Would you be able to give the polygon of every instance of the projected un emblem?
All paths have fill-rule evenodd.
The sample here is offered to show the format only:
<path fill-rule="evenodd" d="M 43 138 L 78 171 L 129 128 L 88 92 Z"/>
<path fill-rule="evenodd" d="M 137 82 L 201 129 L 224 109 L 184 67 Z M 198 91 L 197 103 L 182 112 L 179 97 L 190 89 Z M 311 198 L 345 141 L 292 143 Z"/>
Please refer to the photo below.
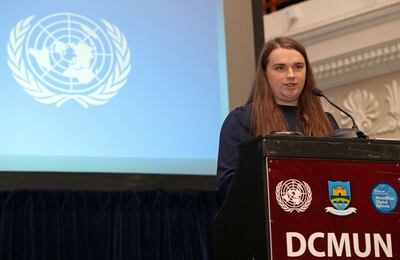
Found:
<path fill-rule="evenodd" d="M 86 108 L 90 105 L 103 105 L 119 92 L 126 82 L 131 68 L 130 61 L 130 51 L 125 37 L 116 26 L 102 19 L 103 26 L 98 25 L 86 17 L 71 13 L 58 13 L 46 17 L 33 24 L 34 16 L 28 17 L 18 22 L 11 32 L 8 47 L 8 63 L 15 79 L 24 89 L 28 93 L 38 101 L 45 104 L 55 104 L 59 107 L 69 100 L 74 100 Z"/>

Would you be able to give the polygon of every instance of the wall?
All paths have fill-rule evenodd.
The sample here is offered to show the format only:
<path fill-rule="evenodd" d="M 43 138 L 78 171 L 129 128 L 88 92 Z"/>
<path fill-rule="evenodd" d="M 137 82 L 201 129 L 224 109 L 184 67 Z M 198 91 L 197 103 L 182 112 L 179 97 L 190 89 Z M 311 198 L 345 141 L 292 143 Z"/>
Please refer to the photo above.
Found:
<path fill-rule="evenodd" d="M 255 68 L 253 24 L 252 8 L 251 1 L 235 0 L 228 0 L 224 2 L 225 26 L 227 57 L 228 78 L 229 94 L 229 105 L 231 109 L 244 104 L 248 98 L 255 73 Z"/>

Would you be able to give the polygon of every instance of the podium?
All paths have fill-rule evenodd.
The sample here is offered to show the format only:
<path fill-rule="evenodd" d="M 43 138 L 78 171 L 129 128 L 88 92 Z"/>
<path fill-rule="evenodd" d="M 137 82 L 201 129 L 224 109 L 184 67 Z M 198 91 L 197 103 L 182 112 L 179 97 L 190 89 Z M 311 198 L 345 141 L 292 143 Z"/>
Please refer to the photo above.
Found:
<path fill-rule="evenodd" d="M 213 246 L 215 260 L 234 259 L 248 260 L 323 259 L 400 259 L 400 208 L 398 204 L 400 193 L 400 142 L 383 140 L 345 139 L 284 136 L 266 136 L 253 139 L 241 145 L 237 170 L 229 192 L 213 223 Z"/>

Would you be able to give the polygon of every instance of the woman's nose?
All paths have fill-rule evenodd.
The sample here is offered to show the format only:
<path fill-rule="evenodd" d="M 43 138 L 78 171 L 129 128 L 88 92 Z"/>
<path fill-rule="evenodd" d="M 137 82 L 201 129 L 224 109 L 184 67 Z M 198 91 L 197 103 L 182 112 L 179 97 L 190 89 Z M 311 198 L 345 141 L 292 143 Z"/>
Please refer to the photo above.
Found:
<path fill-rule="evenodd" d="M 294 75 L 292 67 L 288 67 L 287 74 L 286 76 L 289 78 L 294 77 Z"/>

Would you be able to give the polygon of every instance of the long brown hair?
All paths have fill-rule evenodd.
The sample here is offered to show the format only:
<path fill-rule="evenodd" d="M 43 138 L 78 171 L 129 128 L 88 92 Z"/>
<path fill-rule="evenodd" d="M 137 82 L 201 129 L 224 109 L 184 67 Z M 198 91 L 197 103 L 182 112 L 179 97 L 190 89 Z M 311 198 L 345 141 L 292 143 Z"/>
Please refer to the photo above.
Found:
<path fill-rule="evenodd" d="M 302 122 L 304 125 L 305 134 L 312 136 L 326 136 L 330 134 L 332 130 L 332 126 L 326 114 L 323 110 L 319 97 L 313 95 L 313 90 L 316 86 L 314 75 L 304 47 L 296 41 L 290 38 L 280 37 L 269 41 L 265 44 L 258 60 L 256 75 L 253 87 L 248 100 L 247 104 L 252 103 L 251 122 L 253 136 L 270 134 L 272 131 L 287 130 L 288 125 L 284 116 L 277 104 L 271 90 L 268 80 L 266 71 L 269 60 L 269 56 L 272 51 L 278 48 L 292 49 L 298 51 L 304 58 L 306 65 L 306 75 L 305 84 L 302 92 L 299 97 L 297 113 L 297 120 Z"/>

